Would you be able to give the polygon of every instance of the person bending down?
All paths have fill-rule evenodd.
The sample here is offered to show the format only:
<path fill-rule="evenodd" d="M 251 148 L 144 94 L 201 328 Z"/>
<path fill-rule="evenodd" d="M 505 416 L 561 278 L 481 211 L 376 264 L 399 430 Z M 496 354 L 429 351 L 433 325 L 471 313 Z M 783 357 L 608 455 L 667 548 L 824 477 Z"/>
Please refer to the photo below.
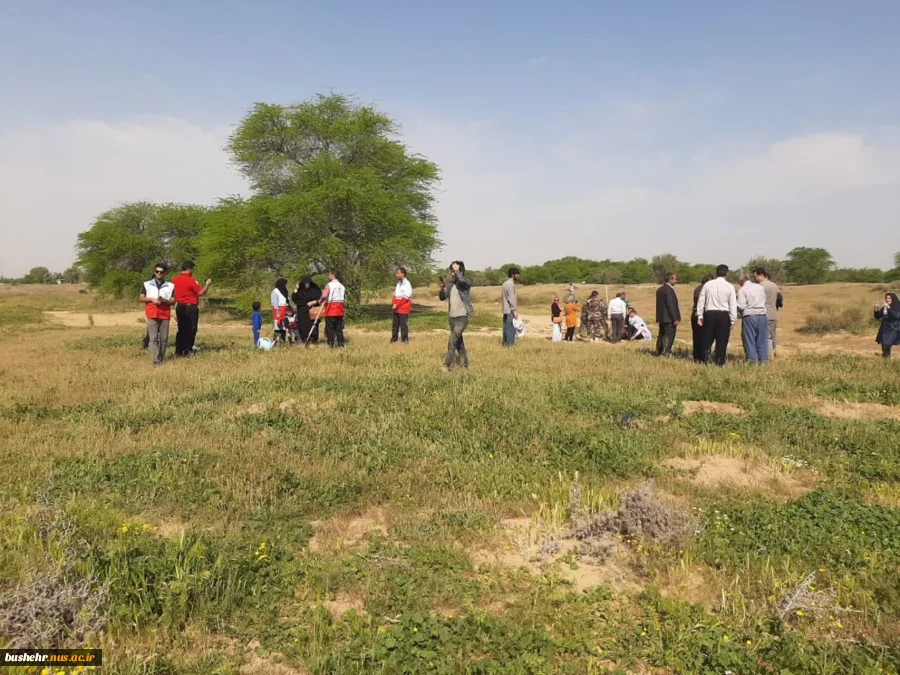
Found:
<path fill-rule="evenodd" d="M 645 322 L 636 312 L 633 308 L 628 311 L 628 340 L 652 340 L 652 334 L 649 328 Z"/>

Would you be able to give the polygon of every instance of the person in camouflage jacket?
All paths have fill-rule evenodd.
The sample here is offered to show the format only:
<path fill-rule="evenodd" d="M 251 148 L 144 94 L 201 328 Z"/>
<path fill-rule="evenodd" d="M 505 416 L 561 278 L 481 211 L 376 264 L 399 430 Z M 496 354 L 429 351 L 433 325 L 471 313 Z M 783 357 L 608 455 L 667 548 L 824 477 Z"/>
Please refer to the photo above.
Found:
<path fill-rule="evenodd" d="M 587 337 L 592 341 L 604 339 L 608 339 L 607 308 L 606 302 L 601 298 L 598 291 L 593 291 L 589 299 L 584 306 L 584 323 L 587 328 Z"/>

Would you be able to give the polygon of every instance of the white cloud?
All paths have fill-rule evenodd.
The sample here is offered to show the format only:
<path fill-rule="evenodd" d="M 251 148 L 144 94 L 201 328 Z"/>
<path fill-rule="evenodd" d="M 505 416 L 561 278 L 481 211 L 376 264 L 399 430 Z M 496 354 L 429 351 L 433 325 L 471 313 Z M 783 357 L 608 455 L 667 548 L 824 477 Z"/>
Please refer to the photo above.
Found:
<path fill-rule="evenodd" d="M 526 159 L 516 153 L 516 139 L 502 139 L 498 127 L 477 129 L 458 124 L 435 125 L 425 128 L 412 124 L 408 130 L 412 146 L 442 166 L 445 180 L 438 210 L 446 247 L 441 258 L 462 258 L 475 267 L 513 262 L 529 264 L 570 254 L 594 258 L 629 258 L 670 251 L 689 261 L 722 261 L 738 265 L 757 253 L 780 257 L 796 245 L 827 246 L 842 265 L 889 267 L 893 251 L 900 250 L 900 149 L 895 133 L 883 133 L 876 139 L 840 132 L 798 136 L 764 144 L 745 141 L 727 149 L 688 146 L 677 153 L 667 149 L 657 155 L 629 157 L 616 147 L 615 130 L 600 137 L 587 130 L 571 130 L 564 139 L 547 138 L 543 151 Z"/>
<path fill-rule="evenodd" d="M 893 253 L 900 249 L 900 132 L 895 128 L 882 129 L 873 137 L 839 131 L 791 137 L 771 142 L 737 139 L 726 147 L 694 143 L 636 154 L 615 126 L 584 124 L 511 132 L 503 119 L 455 122 L 412 113 L 405 115 L 404 136 L 411 148 L 441 165 L 443 178 L 437 210 L 446 247 L 440 258 L 461 258 L 474 268 L 514 261 L 529 264 L 567 255 L 601 258 L 628 258 L 670 251 L 689 261 L 720 261 L 738 265 L 756 253 L 780 257 L 797 245 L 826 246 L 843 265 L 889 267 Z M 228 164 L 223 148 L 229 128 L 207 128 L 173 118 L 138 118 L 120 122 L 78 121 L 58 125 L 20 126 L 0 131 L 0 253 L 6 274 L 21 274 L 37 264 L 60 270 L 73 261 L 75 237 L 102 211 L 124 201 L 141 200 L 210 203 L 225 195 L 249 192 L 246 183 Z"/>
<path fill-rule="evenodd" d="M 207 129 L 177 118 L 141 117 L 113 123 L 85 119 L 59 124 L 9 126 L 0 131 L 0 253 L 5 275 L 18 275 L 39 264 L 60 271 L 73 262 L 76 234 L 90 227 L 95 215 L 122 202 L 141 200 L 169 202 L 213 203 L 218 197 L 247 192 L 246 183 L 229 165 L 223 149 L 230 129 L 223 127 Z"/>
<path fill-rule="evenodd" d="M 551 59 L 545 55 L 541 55 L 539 56 L 530 58 L 528 61 L 529 65 L 534 67 L 547 65 Z"/>

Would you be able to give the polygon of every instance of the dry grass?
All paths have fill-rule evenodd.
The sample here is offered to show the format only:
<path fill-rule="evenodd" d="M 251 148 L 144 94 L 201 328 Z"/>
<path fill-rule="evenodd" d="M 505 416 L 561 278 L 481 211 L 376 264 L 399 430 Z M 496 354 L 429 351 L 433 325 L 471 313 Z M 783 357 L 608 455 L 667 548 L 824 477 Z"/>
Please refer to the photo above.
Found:
<path fill-rule="evenodd" d="M 845 331 L 852 332 L 861 330 L 867 326 L 868 306 L 863 306 L 856 302 L 842 303 L 828 302 L 830 303 L 814 303 L 811 308 L 812 312 L 808 315 L 800 332 L 816 335 L 821 335 Z"/>
<path fill-rule="evenodd" d="M 829 539 L 842 509 L 816 511 L 810 554 L 786 535 L 763 554 L 732 555 L 736 536 L 711 513 L 743 513 L 756 537 L 793 524 L 775 519 L 812 485 L 867 494 L 867 509 L 897 508 L 897 421 L 881 407 L 878 418 L 835 419 L 815 412 L 825 403 L 879 404 L 893 413 L 900 402 L 899 365 L 853 354 L 875 354 L 871 336 L 835 335 L 807 346 L 797 329 L 820 289 L 788 288 L 781 338 L 784 354 L 767 368 L 703 368 L 684 359 L 656 360 L 641 345 L 557 345 L 528 337 L 510 352 L 491 334 L 469 336 L 470 372 L 440 373 L 447 334 L 414 329 L 411 345 L 389 345 L 385 332 L 361 332 L 349 321 L 350 347 L 258 351 L 249 346 L 248 326 L 213 327 L 201 322 L 199 357 L 155 368 L 140 347 L 142 326 L 44 327 L 24 332 L 19 325 L 0 325 L 0 549 L 0 605 L 18 606 L 51 555 L 64 570 L 68 561 L 97 589 L 111 580 L 108 624 L 100 631 L 115 673 L 178 672 L 191 630 L 242 644 L 259 635 L 265 653 L 205 654 L 193 672 L 230 672 L 275 663 L 298 672 L 373 672 L 359 654 L 377 653 L 398 672 L 426 671 L 413 649 L 426 650 L 445 672 L 475 671 L 490 659 L 507 659 L 523 672 L 588 672 L 594 644 L 620 663 L 646 662 L 661 672 L 701 672 L 679 654 L 723 654 L 722 632 L 762 643 L 771 607 L 828 556 L 845 562 L 848 548 L 863 552 L 833 575 L 832 584 L 861 611 L 851 639 L 880 641 L 900 626 L 885 575 L 897 559 L 880 544 L 893 534 Z M 83 298 L 67 286 L 59 297 L 48 291 L 0 292 L 0 312 L 24 313 L 39 296 L 42 312 Z M 807 640 L 849 673 L 847 644 L 799 621 L 781 639 Z M 612 548 L 603 562 L 570 534 L 612 511 L 603 529 L 590 535 Z M 748 650 L 738 672 L 751 672 L 758 658 L 801 674 L 815 669 Z M 671 581 L 700 607 L 653 599 L 654 585 Z M 729 482 L 703 473 L 707 455 L 728 457 Z M 477 310 L 494 316 L 499 289 L 476 289 Z M 522 288 L 523 303 L 541 309 L 554 288 Z M 675 626 L 685 649 L 667 650 L 656 627 Z M 653 477 L 673 501 L 659 500 L 634 487 Z M 681 455 L 698 461 L 679 479 L 666 464 Z M 771 477 L 797 482 L 796 490 L 755 489 Z M 648 317 L 652 287 L 630 290 Z M 867 511 L 866 531 L 889 518 L 892 511 Z M 34 504 L 43 491 L 54 495 L 52 518 Z M 861 295 L 869 288 L 828 286 L 828 294 Z M 473 564 L 471 551 L 487 551 L 496 564 Z M 686 544 L 670 534 L 698 520 Z M 59 547 L 56 530 L 86 546 Z M 53 634 L 80 635 L 67 618 Z M 53 620 L 53 609 L 42 605 L 30 614 Z M 723 673 L 724 662 L 710 660 L 701 667 Z M 441 302 L 422 293 L 419 302 L 439 309 Z M 522 654 L 540 664 L 528 671 Z M 532 523 L 520 537 L 515 523 Z M 413 642 L 413 628 L 429 642 Z M 612 600 L 605 588 L 625 591 Z"/>

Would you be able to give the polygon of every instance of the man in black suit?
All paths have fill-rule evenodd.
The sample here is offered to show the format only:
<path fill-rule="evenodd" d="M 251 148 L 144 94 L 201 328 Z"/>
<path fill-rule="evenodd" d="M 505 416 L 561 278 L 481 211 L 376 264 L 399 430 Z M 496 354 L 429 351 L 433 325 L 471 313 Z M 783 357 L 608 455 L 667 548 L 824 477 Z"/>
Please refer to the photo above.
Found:
<path fill-rule="evenodd" d="M 681 320 L 680 310 L 677 295 L 674 287 L 677 282 L 677 275 L 671 272 L 666 274 L 664 284 L 656 291 L 656 318 L 659 325 L 659 333 L 657 343 L 657 355 L 666 356 L 671 356 L 677 328 Z"/>

